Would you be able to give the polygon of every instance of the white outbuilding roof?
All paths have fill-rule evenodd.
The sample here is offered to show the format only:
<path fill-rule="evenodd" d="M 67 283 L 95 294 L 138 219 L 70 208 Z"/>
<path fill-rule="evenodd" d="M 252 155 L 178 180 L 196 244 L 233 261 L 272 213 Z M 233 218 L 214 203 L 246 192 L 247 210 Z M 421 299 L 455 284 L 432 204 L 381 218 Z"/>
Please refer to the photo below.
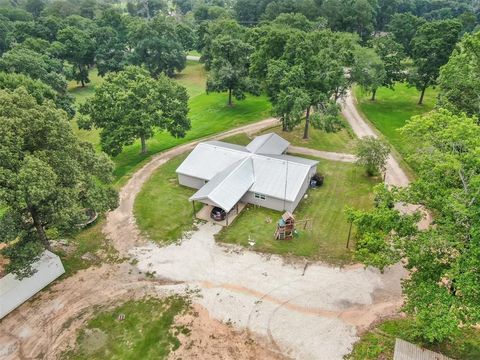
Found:
<path fill-rule="evenodd" d="M 287 149 L 290 143 L 281 137 L 274 133 L 269 133 L 259 136 L 258 136 L 247 145 L 246 149 L 252 153 L 261 154 L 274 154 L 279 155 L 284 153 Z"/>
<path fill-rule="evenodd" d="M 208 181 L 189 200 L 205 200 L 229 212 L 248 190 L 249 191 L 292 202 L 296 199 L 305 180 L 309 175 L 310 169 L 319 162 L 311 160 L 283 154 L 289 145 L 287 141 L 275 134 L 267 134 L 258 137 L 245 147 L 218 141 L 209 141 L 198 144 L 195 148 L 176 170 L 177 173 Z M 264 153 L 271 150 L 271 153 Z"/>

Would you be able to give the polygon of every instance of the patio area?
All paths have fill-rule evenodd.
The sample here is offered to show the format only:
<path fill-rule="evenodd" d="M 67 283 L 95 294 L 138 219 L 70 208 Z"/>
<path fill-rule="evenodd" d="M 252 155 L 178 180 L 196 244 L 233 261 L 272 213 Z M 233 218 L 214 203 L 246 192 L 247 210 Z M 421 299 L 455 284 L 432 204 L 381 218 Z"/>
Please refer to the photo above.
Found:
<path fill-rule="evenodd" d="M 196 213 L 196 218 L 206 221 L 214 223 L 224 227 L 232 224 L 235 219 L 241 211 L 245 208 L 246 204 L 239 202 L 232 209 L 227 215 L 226 219 L 222 221 L 213 220 L 210 216 L 213 206 L 205 204 L 200 211 Z"/>

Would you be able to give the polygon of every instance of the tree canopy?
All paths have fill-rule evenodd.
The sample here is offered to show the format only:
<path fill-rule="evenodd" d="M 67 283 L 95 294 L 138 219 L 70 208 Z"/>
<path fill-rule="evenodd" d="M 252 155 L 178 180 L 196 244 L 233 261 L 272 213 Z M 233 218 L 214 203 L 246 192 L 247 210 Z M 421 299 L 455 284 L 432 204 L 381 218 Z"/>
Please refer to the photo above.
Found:
<path fill-rule="evenodd" d="M 383 61 L 380 57 L 373 49 L 358 47 L 354 54 L 354 61 L 350 73 L 353 80 L 366 90 L 372 94 L 371 101 L 375 100 L 375 95 L 378 88 L 386 83 L 387 75 Z"/>
<path fill-rule="evenodd" d="M 439 101 L 439 105 L 447 108 L 455 112 L 464 112 L 471 116 L 475 116 L 480 119 L 480 32 L 470 35 L 466 35 L 458 45 L 454 52 L 446 64 L 440 69 L 439 84 L 440 88 Z"/>
<path fill-rule="evenodd" d="M 79 120 L 79 126 L 86 129 L 93 127 L 101 129 L 100 133 L 102 149 L 109 154 L 114 156 L 119 154 L 124 146 L 132 144 L 135 140 L 140 139 L 144 155 L 147 151 L 146 141 L 157 131 L 167 130 L 174 137 L 183 137 L 190 128 L 190 122 L 187 116 L 188 112 L 188 96 L 185 88 L 163 75 L 159 75 L 156 79 L 151 77 L 147 70 L 136 66 L 127 66 L 123 71 L 108 74 L 101 86 L 99 86 L 92 98 L 81 106 L 80 111 L 85 116 Z"/>
<path fill-rule="evenodd" d="M 413 85 L 422 92 L 418 103 L 422 104 L 425 91 L 428 86 L 435 85 L 439 74 L 440 67 L 446 63 L 455 46 L 460 34 L 461 29 L 461 25 L 458 21 L 452 20 L 443 20 L 437 21 L 427 22 L 420 27 L 412 40 L 412 53 L 414 66 L 414 70 L 411 75 L 409 81 Z"/>
<path fill-rule="evenodd" d="M 253 49 L 250 45 L 238 39 L 235 39 L 227 35 L 216 37 L 211 46 L 212 61 L 211 70 L 207 82 L 207 92 L 219 92 L 228 91 L 228 105 L 232 107 L 232 95 L 238 100 L 244 100 L 246 91 L 259 96 L 259 85 L 250 77 L 248 68 L 249 56 Z"/>
<path fill-rule="evenodd" d="M 131 24 L 131 29 L 129 35 L 129 45 L 133 50 L 131 56 L 131 62 L 136 65 L 144 65 L 154 77 L 163 73 L 169 76 L 173 75 L 175 71 L 180 71 L 185 67 L 186 61 L 185 52 L 178 34 L 176 26 L 173 20 L 162 15 L 158 15 L 149 21 L 137 21 Z"/>
<path fill-rule="evenodd" d="M 79 141 L 73 133 L 64 111 L 55 108 L 52 102 L 46 100 L 41 104 L 22 87 L 14 90 L 0 90 L 0 202 L 8 207 L 1 220 L 0 241 L 8 244 L 3 253 L 11 260 L 7 270 L 23 276 L 30 274 L 30 264 L 37 259 L 43 249 L 49 248 L 48 231 L 53 230 L 69 232 L 86 219 L 85 208 L 101 212 L 116 206 L 117 194 L 108 184 L 112 179 L 113 164 L 104 154 L 96 152 L 90 143 Z"/>
<path fill-rule="evenodd" d="M 480 320 L 480 274 L 478 270 L 480 263 L 480 225 L 478 197 L 480 190 L 480 156 L 480 129 L 475 118 L 469 118 L 465 114 L 455 115 L 444 109 L 421 116 L 412 117 L 402 131 L 418 143 L 418 151 L 411 155 L 411 161 L 415 162 L 417 179 L 406 189 L 382 190 L 377 195 L 377 207 L 371 211 L 355 211 L 348 214 L 359 229 L 356 255 L 362 262 L 382 268 L 403 258 L 410 275 L 402 284 L 406 298 L 404 309 L 407 313 L 414 315 L 418 336 L 429 342 L 441 341 L 447 338 L 461 326 L 476 325 Z M 404 215 L 390 205 L 395 202 L 421 204 L 431 211 L 434 218 L 434 225 L 423 230 L 414 225 L 421 215 Z"/>

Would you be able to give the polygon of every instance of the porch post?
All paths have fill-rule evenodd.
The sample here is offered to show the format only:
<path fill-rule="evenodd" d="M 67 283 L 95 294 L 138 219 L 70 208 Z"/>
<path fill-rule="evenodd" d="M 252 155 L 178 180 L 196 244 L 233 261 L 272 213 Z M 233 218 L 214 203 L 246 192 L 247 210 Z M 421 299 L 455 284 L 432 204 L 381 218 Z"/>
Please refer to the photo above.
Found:
<path fill-rule="evenodd" d="M 195 217 L 195 202 L 193 199 L 192 203 L 193 213 L 193 217 Z"/>
<path fill-rule="evenodd" d="M 226 226 L 228 226 L 228 217 L 229 213 L 227 211 L 226 216 Z"/>

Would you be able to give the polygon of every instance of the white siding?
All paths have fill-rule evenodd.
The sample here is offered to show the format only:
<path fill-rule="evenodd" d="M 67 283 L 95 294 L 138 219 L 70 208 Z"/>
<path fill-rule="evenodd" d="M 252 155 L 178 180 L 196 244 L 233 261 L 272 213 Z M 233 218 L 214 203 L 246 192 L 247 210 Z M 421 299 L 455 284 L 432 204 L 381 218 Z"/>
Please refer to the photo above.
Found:
<path fill-rule="evenodd" d="M 292 203 L 292 205 L 291 209 L 288 210 L 293 213 L 294 209 L 295 210 L 299 203 L 303 198 L 310 185 L 310 181 L 313 176 L 316 172 L 317 167 L 315 166 L 311 168 L 307 177 L 302 185 L 300 190 L 296 198 Z"/>
<path fill-rule="evenodd" d="M 287 201 L 284 202 L 283 200 L 277 198 L 266 196 L 265 200 L 254 198 L 254 192 L 248 191 L 241 200 L 243 202 L 252 204 L 279 211 L 282 211 L 289 208 L 291 203 Z"/>
<path fill-rule="evenodd" d="M 199 189 L 205 185 L 205 180 L 186 175 L 180 174 L 178 174 L 178 178 L 179 184 L 185 186 L 197 189 Z"/>

